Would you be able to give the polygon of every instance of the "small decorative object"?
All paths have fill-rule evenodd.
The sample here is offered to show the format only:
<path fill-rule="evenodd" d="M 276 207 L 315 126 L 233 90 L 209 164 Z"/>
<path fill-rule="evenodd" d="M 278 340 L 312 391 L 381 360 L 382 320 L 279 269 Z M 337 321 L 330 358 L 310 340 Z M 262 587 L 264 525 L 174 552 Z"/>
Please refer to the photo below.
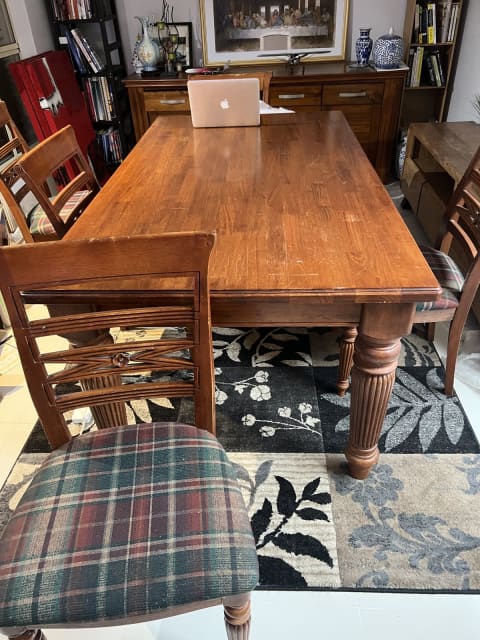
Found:
<path fill-rule="evenodd" d="M 363 67 L 368 65 L 370 56 L 372 50 L 373 42 L 370 36 L 371 28 L 360 27 L 360 35 L 357 39 L 355 45 L 355 49 L 357 61 L 357 65 L 355 66 Z"/>
<path fill-rule="evenodd" d="M 143 68 L 143 64 L 140 60 L 138 56 L 138 49 L 142 39 L 140 32 L 137 36 L 136 40 L 132 54 L 131 62 L 135 73 L 140 74 Z"/>
<path fill-rule="evenodd" d="M 476 94 L 475 94 L 472 102 L 473 106 L 479 120 L 480 122 L 480 93 Z"/>
<path fill-rule="evenodd" d="M 151 37 L 149 31 L 150 21 L 149 17 L 135 16 L 139 20 L 142 27 L 142 39 L 138 47 L 137 55 L 143 66 L 143 71 L 152 72 L 156 70 L 159 59 L 159 47 Z"/>
<path fill-rule="evenodd" d="M 402 60 L 404 47 L 403 46 L 403 40 L 399 35 L 395 35 L 391 26 L 388 34 L 382 35 L 377 39 L 373 48 L 372 58 L 375 66 L 380 69 L 395 69 L 400 67 Z"/>

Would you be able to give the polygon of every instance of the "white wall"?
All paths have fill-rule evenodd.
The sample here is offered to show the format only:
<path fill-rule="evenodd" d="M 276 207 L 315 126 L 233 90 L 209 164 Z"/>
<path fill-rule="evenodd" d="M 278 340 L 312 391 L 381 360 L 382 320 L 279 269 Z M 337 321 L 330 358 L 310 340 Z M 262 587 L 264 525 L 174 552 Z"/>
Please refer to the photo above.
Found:
<path fill-rule="evenodd" d="M 474 93 L 480 92 L 480 41 L 478 37 L 478 26 L 480 22 L 480 0 L 469 0 L 464 33 L 460 50 L 453 93 L 448 116 L 449 120 L 453 121 L 474 119 L 475 113 L 471 101 Z M 397 34 L 402 34 L 407 0 L 350 0 L 346 55 L 347 60 L 354 58 L 354 46 L 360 26 L 371 27 L 371 35 L 374 40 L 387 31 L 391 25 Z M 6 0 L 13 25 L 23 58 L 54 48 L 46 11 L 43 0 Z M 130 61 L 139 25 L 134 15 L 159 15 L 161 8 L 160 0 L 116 0 L 120 29 L 128 72 L 132 71 Z M 198 0 L 172 0 L 175 20 L 192 22 L 194 33 L 194 64 L 199 64 L 201 56 L 201 36 Z"/>
<path fill-rule="evenodd" d="M 464 31 L 460 48 L 453 93 L 451 99 L 448 115 L 448 121 L 480 120 L 472 105 L 472 98 L 475 93 L 480 94 L 480 42 L 479 37 L 480 15 L 480 0 L 470 0 L 467 11 Z"/>
<path fill-rule="evenodd" d="M 372 27 L 371 36 L 373 40 L 388 32 L 390 25 L 394 28 L 395 33 L 402 35 L 407 0 L 350 0 L 349 20 L 347 42 L 347 59 L 354 59 L 354 43 L 359 34 L 359 27 Z M 117 0 L 117 10 L 119 14 L 125 57 L 129 67 L 129 72 L 133 71 L 130 65 L 131 55 L 139 28 L 139 22 L 133 16 L 138 15 L 153 15 L 158 16 L 161 11 L 161 3 L 157 0 Z M 174 6 L 174 20 L 181 22 L 189 21 L 193 23 L 194 49 L 194 65 L 200 64 L 201 52 L 201 32 L 199 14 L 199 0 L 171 0 L 170 4 Z"/>

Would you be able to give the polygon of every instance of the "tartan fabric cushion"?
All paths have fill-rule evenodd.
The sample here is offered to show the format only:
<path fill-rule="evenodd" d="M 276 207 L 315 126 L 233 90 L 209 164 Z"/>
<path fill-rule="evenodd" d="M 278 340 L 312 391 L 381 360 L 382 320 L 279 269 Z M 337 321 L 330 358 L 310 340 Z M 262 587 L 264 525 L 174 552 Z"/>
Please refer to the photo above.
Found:
<path fill-rule="evenodd" d="M 73 440 L 51 454 L 32 482 L 7 526 L 0 542 L 0 628 L 90 622 L 129 618 L 133 623 L 136 616 L 149 615 L 169 607 L 251 591 L 258 582 L 257 557 L 249 521 L 233 468 L 219 442 L 205 431 L 177 423 L 155 423 L 102 430 Z"/>
<path fill-rule="evenodd" d="M 48 217 L 40 205 L 38 205 L 29 213 L 30 225 L 30 232 L 34 235 L 51 235 L 56 233 Z M 91 192 L 87 190 L 81 190 L 72 195 L 65 204 L 60 213 L 60 217 L 65 221 L 68 219 L 74 208 L 80 202 Z"/>
<path fill-rule="evenodd" d="M 438 300 L 430 302 L 423 302 L 417 303 L 416 308 L 416 312 L 421 312 L 435 310 L 443 310 L 458 307 L 458 299 L 456 294 L 451 291 L 447 289 L 443 289 L 441 297 Z"/>
<path fill-rule="evenodd" d="M 442 252 L 429 247 L 421 246 L 420 248 L 431 269 L 442 288 L 455 292 L 461 292 L 464 284 L 464 276 L 452 258 L 448 255 Z"/>

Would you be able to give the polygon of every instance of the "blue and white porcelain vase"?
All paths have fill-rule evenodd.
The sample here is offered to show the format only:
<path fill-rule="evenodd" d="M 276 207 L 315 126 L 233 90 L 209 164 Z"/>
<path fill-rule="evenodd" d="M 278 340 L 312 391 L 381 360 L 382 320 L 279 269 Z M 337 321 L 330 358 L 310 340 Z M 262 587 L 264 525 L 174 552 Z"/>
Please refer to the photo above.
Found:
<path fill-rule="evenodd" d="M 360 35 L 357 39 L 355 45 L 355 50 L 357 61 L 358 66 L 367 66 L 369 61 L 370 56 L 372 49 L 373 42 L 369 35 L 371 28 L 360 28 Z"/>
<path fill-rule="evenodd" d="M 148 17 L 134 16 L 139 20 L 142 27 L 142 39 L 138 46 L 137 55 L 143 66 L 143 71 L 152 71 L 156 70 L 159 59 L 159 49 L 157 44 L 151 37 L 149 31 L 149 25 L 150 21 Z"/>
<path fill-rule="evenodd" d="M 382 35 L 377 39 L 373 48 L 372 58 L 375 66 L 380 69 L 395 69 L 400 67 L 402 61 L 404 49 L 403 40 L 399 35 L 395 35 L 391 26 L 388 34 Z"/>

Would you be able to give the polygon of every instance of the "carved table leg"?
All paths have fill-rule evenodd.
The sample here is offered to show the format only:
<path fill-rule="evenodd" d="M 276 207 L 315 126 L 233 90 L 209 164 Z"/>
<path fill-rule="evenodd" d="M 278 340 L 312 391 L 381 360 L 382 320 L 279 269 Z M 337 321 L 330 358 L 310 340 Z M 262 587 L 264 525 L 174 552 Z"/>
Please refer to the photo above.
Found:
<path fill-rule="evenodd" d="M 126 425 L 128 421 L 126 413 L 126 408 L 124 403 L 111 403 L 109 404 L 92 406 L 91 410 L 96 424 L 99 429 L 117 426 Z M 106 376 L 86 379 L 81 381 L 81 386 L 86 390 L 91 390 L 107 388 L 121 384 L 121 377 L 116 375 Z M 108 333 L 102 335 L 94 341 L 89 343 L 89 346 L 104 344 L 109 344 L 113 342 L 112 336 Z"/>
<path fill-rule="evenodd" d="M 355 342 L 358 332 L 356 327 L 348 327 L 344 329 L 340 345 L 339 364 L 338 378 L 336 386 L 337 386 L 339 396 L 344 396 L 345 393 L 349 386 L 349 379 L 353 362 L 353 357 L 355 346 Z"/>
<path fill-rule="evenodd" d="M 250 597 L 250 593 L 239 596 L 224 599 L 224 613 L 227 636 L 228 640 L 248 640 L 250 631 L 251 608 Z"/>
<path fill-rule="evenodd" d="M 98 429 L 124 425 L 127 424 L 126 408 L 124 403 L 113 403 L 106 405 L 99 405 L 91 407 L 92 414 Z M 113 339 L 110 333 L 107 329 L 93 329 L 90 331 L 75 333 L 62 334 L 62 336 L 68 340 L 71 348 L 108 344 L 112 343 Z M 92 378 L 81 382 L 81 386 L 86 390 L 102 389 L 114 386 L 120 384 L 120 376 L 112 375 L 110 376 Z M 52 304 L 47 306 L 51 317 L 66 315 L 72 312 L 72 306 L 61 304 Z M 92 309 L 92 305 L 79 304 L 74 307 L 74 313 L 88 312 Z"/>
<path fill-rule="evenodd" d="M 362 312 L 362 318 L 355 346 L 351 381 L 350 435 L 345 454 L 348 461 L 350 474 L 356 479 L 365 479 L 368 475 L 371 467 L 377 462 L 379 455 L 378 442 L 392 389 L 401 346 L 400 337 L 410 331 L 414 308 L 412 304 L 366 304 Z"/>

